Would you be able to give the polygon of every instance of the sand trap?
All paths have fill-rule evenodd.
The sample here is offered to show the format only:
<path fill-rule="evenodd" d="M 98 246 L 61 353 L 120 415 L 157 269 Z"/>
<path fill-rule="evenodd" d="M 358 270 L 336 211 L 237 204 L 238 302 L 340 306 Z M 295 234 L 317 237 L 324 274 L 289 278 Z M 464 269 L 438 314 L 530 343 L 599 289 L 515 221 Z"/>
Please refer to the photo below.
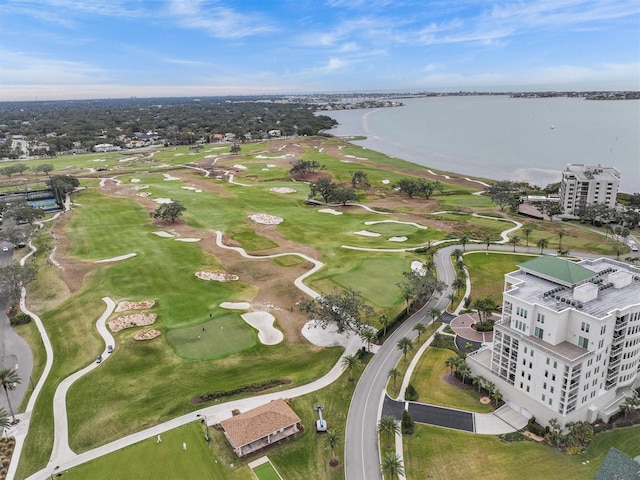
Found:
<path fill-rule="evenodd" d="M 148 300 L 146 301 L 139 301 L 135 302 L 131 301 L 123 301 L 119 302 L 114 312 L 120 312 L 124 311 L 133 310 L 149 309 L 155 305 L 155 300 Z"/>
<path fill-rule="evenodd" d="M 256 159 L 282 159 L 291 157 L 295 156 L 292 154 L 285 154 L 280 156 L 268 155 L 260 154 L 255 156 Z"/>
<path fill-rule="evenodd" d="M 127 259 L 133 257 L 137 255 L 137 253 L 131 253 L 120 256 L 95 261 L 94 263 L 102 263 L 115 262 Z"/>
<path fill-rule="evenodd" d="M 183 153 L 177 153 L 172 156 L 177 157 L 178 157 L 186 155 Z"/>
<path fill-rule="evenodd" d="M 191 237 L 185 237 L 183 238 L 176 238 L 175 241 L 185 242 L 189 243 L 193 243 L 201 241 L 201 238 Z"/>
<path fill-rule="evenodd" d="M 390 180 L 386 179 L 382 179 L 384 180 L 381 180 L 381 183 L 386 185 L 389 184 L 390 184 Z"/>
<path fill-rule="evenodd" d="M 234 163 L 233 168 L 240 170 L 247 170 L 248 167 L 245 166 L 240 164 L 235 164 Z"/>
<path fill-rule="evenodd" d="M 281 342 L 284 338 L 283 333 L 275 328 L 273 324 L 275 321 L 275 317 L 267 312 L 258 311 L 242 314 L 241 316 L 245 322 L 258 331 L 258 337 L 261 342 L 266 345 L 275 345 Z"/>
<path fill-rule="evenodd" d="M 394 242 L 403 242 L 407 241 L 407 237 L 405 236 L 396 236 L 389 238 L 389 241 Z"/>
<path fill-rule="evenodd" d="M 333 215 L 341 215 L 344 213 L 333 209 L 326 208 L 324 209 L 319 209 L 318 212 L 321 213 L 325 213 Z"/>
<path fill-rule="evenodd" d="M 372 237 L 378 237 L 382 235 L 379 233 L 363 230 L 361 231 L 354 232 L 354 234 L 363 236 Z"/>
<path fill-rule="evenodd" d="M 179 177 L 175 177 L 165 173 L 165 174 L 162 175 L 166 178 L 163 179 L 166 181 L 171 181 L 180 180 L 180 178 Z"/>
<path fill-rule="evenodd" d="M 240 310 L 244 310 L 250 308 L 250 303 L 246 302 L 235 302 L 237 303 L 229 302 L 224 302 L 219 305 L 220 307 L 225 309 Z"/>
<path fill-rule="evenodd" d="M 276 187 L 269 189 L 269 191 L 282 194 L 296 193 L 298 191 L 294 189 L 286 187 Z"/>
<path fill-rule="evenodd" d="M 254 214 L 247 216 L 256 223 L 260 224 L 271 225 L 277 225 L 283 222 L 284 220 L 283 218 L 266 214 Z"/>
<path fill-rule="evenodd" d="M 159 204 L 166 204 L 174 202 L 169 198 L 158 198 L 153 201 Z"/>
<path fill-rule="evenodd" d="M 394 220 L 381 220 L 379 221 L 368 221 L 364 222 L 366 226 L 367 225 L 373 225 L 381 223 L 389 223 L 404 224 L 413 226 L 417 228 L 425 230 L 429 228 L 430 227 L 413 222 L 409 222 Z"/>
<path fill-rule="evenodd" d="M 155 313 L 136 313 L 138 314 L 125 315 L 121 315 L 108 322 L 110 329 L 115 332 L 128 328 L 139 326 L 146 326 L 155 323 L 157 316 Z"/>
<path fill-rule="evenodd" d="M 194 191 L 198 190 L 197 189 L 196 187 L 187 186 L 184 186 L 180 188 L 182 189 Z"/>
<path fill-rule="evenodd" d="M 140 183 L 141 181 L 141 180 L 137 178 L 133 178 L 129 181 L 132 183 Z"/>
<path fill-rule="evenodd" d="M 149 187 L 149 185 L 138 185 L 140 186 L 136 186 L 132 188 L 137 191 L 139 190 L 148 189 Z"/>
<path fill-rule="evenodd" d="M 422 267 L 424 267 L 422 262 L 418 261 L 412 261 L 411 266 L 411 270 L 415 272 L 419 275 L 422 276 L 426 275 L 426 270 Z"/>
<path fill-rule="evenodd" d="M 269 168 L 274 168 L 277 166 L 274 164 L 267 164 L 266 167 Z"/>
<path fill-rule="evenodd" d="M 301 333 L 308 341 L 317 346 L 325 347 L 336 346 L 342 346 L 346 347 L 349 344 L 350 340 L 349 336 L 345 333 L 337 333 L 337 327 L 333 325 L 324 329 L 320 326 L 316 326 L 316 322 L 310 321 L 311 322 L 306 322 L 302 329 Z"/>
<path fill-rule="evenodd" d="M 144 197 L 142 198 L 147 197 L 152 195 L 152 193 L 148 192 L 141 192 L 136 195 L 142 197 Z"/>
<path fill-rule="evenodd" d="M 144 329 L 139 331 L 134 334 L 133 339 L 138 341 L 149 340 L 158 337 L 161 333 L 160 331 L 153 329 Z"/>
<path fill-rule="evenodd" d="M 163 231 L 156 231 L 151 233 L 161 237 L 166 238 L 170 238 L 175 236 L 175 235 L 169 232 Z"/>
<path fill-rule="evenodd" d="M 268 168 L 262 168 L 261 171 L 270 171 L 270 169 Z"/>
<path fill-rule="evenodd" d="M 106 158 L 97 158 L 99 159 L 94 159 L 91 161 L 96 162 L 105 162 L 106 160 Z"/>
<path fill-rule="evenodd" d="M 240 278 L 236 275 L 227 273 L 227 272 L 198 271 L 195 274 L 196 277 L 203 280 L 223 282 L 234 281 L 238 280 Z"/>

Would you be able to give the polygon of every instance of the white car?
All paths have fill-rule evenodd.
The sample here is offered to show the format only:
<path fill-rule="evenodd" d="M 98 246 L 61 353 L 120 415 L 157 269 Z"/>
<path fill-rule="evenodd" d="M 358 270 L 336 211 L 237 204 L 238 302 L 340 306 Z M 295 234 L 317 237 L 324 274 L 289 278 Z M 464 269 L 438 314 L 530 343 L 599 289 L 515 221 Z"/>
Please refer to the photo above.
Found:
<path fill-rule="evenodd" d="M 10 249 L 6 246 L 3 246 L 2 251 L 4 252 L 8 252 L 9 250 Z"/>

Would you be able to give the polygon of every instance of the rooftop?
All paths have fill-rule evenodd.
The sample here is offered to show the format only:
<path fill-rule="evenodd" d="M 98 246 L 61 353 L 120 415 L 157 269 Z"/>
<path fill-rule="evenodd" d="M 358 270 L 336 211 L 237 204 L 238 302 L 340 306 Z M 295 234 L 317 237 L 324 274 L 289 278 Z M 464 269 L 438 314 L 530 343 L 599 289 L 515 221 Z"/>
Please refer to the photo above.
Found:
<path fill-rule="evenodd" d="M 620 180 L 620 173 L 616 168 L 610 167 L 604 167 L 600 164 L 568 164 L 566 170 L 563 172 L 563 176 L 568 173 L 574 174 L 578 180 L 582 181 L 595 179 L 603 181 L 606 180 L 612 182 Z"/>
<path fill-rule="evenodd" d="M 541 256 L 519 265 L 520 269 L 529 272 L 534 272 L 542 276 L 556 281 L 564 285 L 572 286 L 594 276 L 595 272 L 573 262 L 552 256 Z"/>

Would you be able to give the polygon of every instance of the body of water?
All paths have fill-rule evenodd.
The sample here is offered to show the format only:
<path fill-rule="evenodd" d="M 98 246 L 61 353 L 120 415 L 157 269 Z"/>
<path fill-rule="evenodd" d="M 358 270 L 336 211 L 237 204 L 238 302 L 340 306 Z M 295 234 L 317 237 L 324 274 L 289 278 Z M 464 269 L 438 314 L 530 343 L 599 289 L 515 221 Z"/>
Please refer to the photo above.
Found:
<path fill-rule="evenodd" d="M 621 173 L 621 192 L 640 192 L 640 101 L 588 101 L 583 99 L 567 98 L 516 99 L 503 96 L 406 98 L 404 107 L 323 112 L 336 119 L 340 125 L 329 132 L 337 136 L 364 135 L 368 139 L 354 143 L 418 164 L 445 171 L 500 180 L 505 179 L 528 182 L 542 187 L 560 180 L 562 171 L 568 163 L 596 163 L 617 168 Z"/>

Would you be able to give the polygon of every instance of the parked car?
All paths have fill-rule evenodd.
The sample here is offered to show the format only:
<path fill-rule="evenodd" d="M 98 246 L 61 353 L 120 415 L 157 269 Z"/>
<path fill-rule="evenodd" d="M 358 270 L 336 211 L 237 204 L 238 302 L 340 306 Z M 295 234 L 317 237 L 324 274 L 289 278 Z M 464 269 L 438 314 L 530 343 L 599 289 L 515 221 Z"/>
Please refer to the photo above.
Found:
<path fill-rule="evenodd" d="M 6 246 L 3 246 L 2 251 L 4 252 L 8 252 L 9 250 L 10 249 Z"/>
<path fill-rule="evenodd" d="M 99 364 L 102 362 L 102 355 L 97 355 L 96 359 L 96 363 Z"/>

